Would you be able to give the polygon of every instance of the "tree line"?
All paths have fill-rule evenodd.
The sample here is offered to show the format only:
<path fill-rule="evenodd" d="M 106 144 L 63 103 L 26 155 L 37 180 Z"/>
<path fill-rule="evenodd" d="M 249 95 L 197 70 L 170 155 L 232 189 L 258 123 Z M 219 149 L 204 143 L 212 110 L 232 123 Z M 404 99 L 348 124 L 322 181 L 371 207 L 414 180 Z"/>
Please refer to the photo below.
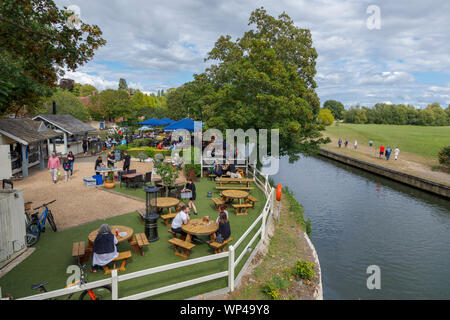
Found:
<path fill-rule="evenodd" d="M 411 105 L 378 103 L 371 107 L 352 106 L 349 110 L 344 111 L 342 117 L 345 123 L 370 124 L 412 125 L 433 126 L 446 126 L 450 125 L 450 105 L 445 109 L 442 108 L 439 103 L 435 102 L 422 109 L 418 108 Z"/>

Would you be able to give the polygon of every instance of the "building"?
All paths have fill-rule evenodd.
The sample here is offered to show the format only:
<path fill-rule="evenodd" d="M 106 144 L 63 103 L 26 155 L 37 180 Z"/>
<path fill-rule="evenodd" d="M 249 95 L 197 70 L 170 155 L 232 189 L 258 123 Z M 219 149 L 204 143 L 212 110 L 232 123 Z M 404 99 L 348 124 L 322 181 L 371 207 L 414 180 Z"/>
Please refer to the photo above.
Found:
<path fill-rule="evenodd" d="M 61 136 L 61 133 L 48 129 L 42 121 L 34 121 L 30 119 L 22 118 L 11 119 L 11 118 L 0 119 L 0 179 L 9 179 L 15 174 L 21 173 L 25 179 L 28 175 L 28 169 L 39 164 L 42 171 L 45 167 L 44 158 L 51 139 L 55 139 Z"/>
<path fill-rule="evenodd" d="M 88 133 L 96 131 L 96 129 L 72 116 L 67 114 L 42 114 L 32 118 L 35 120 L 43 121 L 46 127 L 60 133 L 64 138 L 56 140 L 54 147 L 54 152 L 66 155 L 70 150 L 75 154 L 83 152 L 82 143 L 83 138 L 87 137 Z"/>

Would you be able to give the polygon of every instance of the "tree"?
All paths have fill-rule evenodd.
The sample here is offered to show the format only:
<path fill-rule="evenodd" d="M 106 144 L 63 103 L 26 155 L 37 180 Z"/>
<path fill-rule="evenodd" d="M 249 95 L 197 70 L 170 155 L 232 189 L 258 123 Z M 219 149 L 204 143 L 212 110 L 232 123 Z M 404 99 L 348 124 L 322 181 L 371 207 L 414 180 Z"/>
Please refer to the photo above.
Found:
<path fill-rule="evenodd" d="M 211 90 L 206 90 L 205 104 L 202 111 L 202 115 L 206 128 L 216 128 L 223 131 L 228 128 L 257 129 L 280 129 L 280 155 L 289 155 L 291 161 L 298 159 L 298 153 L 311 154 L 318 151 L 319 144 L 329 142 L 328 138 L 323 138 L 320 132 L 324 127 L 317 118 L 321 106 L 315 90 L 316 85 L 314 79 L 316 73 L 315 64 L 317 53 L 313 47 L 310 31 L 296 27 L 287 14 L 283 13 L 277 19 L 269 15 L 261 7 L 250 14 L 249 25 L 255 25 L 255 29 L 248 31 L 239 39 L 232 41 L 230 36 L 220 36 L 206 59 L 219 62 L 209 68 L 199 78 L 206 78 Z"/>
<path fill-rule="evenodd" d="M 102 113 L 111 120 L 117 118 L 131 116 L 133 116 L 133 111 L 131 107 L 130 99 L 126 91 L 120 90 L 107 89 L 101 92 L 98 96 L 94 96 L 92 100 L 97 103 L 101 114 Z"/>
<path fill-rule="evenodd" d="M 344 106 L 341 102 L 334 100 L 327 100 L 322 107 L 330 110 L 334 118 L 338 120 L 342 120 L 343 118 L 343 112 L 345 111 L 345 107 Z"/>
<path fill-rule="evenodd" d="M 57 114 L 69 114 L 82 121 L 87 121 L 89 118 L 89 112 L 87 107 L 83 105 L 79 99 L 74 95 L 70 91 L 61 89 L 62 88 L 57 88 L 50 100 L 47 102 L 47 108 L 50 113 L 52 110 L 52 104 L 50 101 L 55 101 Z"/>
<path fill-rule="evenodd" d="M 126 80 L 124 78 L 120 78 L 119 81 L 118 90 L 127 90 L 128 88 L 128 86 Z"/>
<path fill-rule="evenodd" d="M 320 110 L 318 117 L 319 121 L 323 123 L 326 126 L 328 126 L 334 123 L 334 119 L 335 120 L 332 113 L 330 109 L 326 108 L 324 108 Z"/>
<path fill-rule="evenodd" d="M 0 70 L 3 70 L 0 74 L 0 115 L 8 109 L 17 112 L 26 106 L 30 112 L 42 96 L 47 97 L 51 96 L 51 89 L 56 86 L 58 77 L 62 75 L 65 69 L 74 71 L 80 66 L 92 59 L 95 50 L 107 42 L 101 38 L 102 33 L 98 26 L 81 23 L 80 28 L 72 28 L 66 22 L 72 13 L 63 9 L 59 9 L 52 0 L 3 0 L 0 4 Z"/>
<path fill-rule="evenodd" d="M 85 85 L 81 85 L 79 89 L 79 95 L 82 97 L 93 95 L 94 93 L 97 94 L 98 94 L 98 89 L 96 88 L 92 85 L 88 84 L 83 84 Z"/>

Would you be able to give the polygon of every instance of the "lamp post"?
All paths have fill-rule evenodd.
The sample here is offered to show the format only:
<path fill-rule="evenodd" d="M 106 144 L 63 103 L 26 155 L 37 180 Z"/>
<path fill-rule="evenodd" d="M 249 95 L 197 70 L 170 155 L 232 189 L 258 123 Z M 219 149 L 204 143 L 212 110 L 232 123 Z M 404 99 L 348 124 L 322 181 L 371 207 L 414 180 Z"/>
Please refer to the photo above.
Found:
<path fill-rule="evenodd" d="M 155 186 L 148 186 L 143 189 L 146 193 L 146 213 L 144 218 L 145 222 L 145 234 L 149 242 L 153 242 L 159 240 L 157 226 L 157 219 L 160 217 L 157 213 L 157 197 L 159 188 Z"/>

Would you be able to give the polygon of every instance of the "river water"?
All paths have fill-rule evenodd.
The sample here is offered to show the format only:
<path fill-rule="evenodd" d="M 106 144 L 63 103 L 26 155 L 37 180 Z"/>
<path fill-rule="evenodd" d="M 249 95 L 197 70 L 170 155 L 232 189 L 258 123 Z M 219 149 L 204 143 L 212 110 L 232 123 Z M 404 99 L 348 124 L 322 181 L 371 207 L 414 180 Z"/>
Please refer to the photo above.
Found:
<path fill-rule="evenodd" d="M 305 216 L 312 220 L 312 230 L 311 239 L 318 253 L 322 271 L 324 299 L 450 299 L 450 201 L 367 172 L 320 157 L 308 157 L 291 164 L 284 158 L 280 160 L 280 172 L 273 177 L 274 181 L 293 190 L 297 200 L 304 206 Z M 380 269 L 380 289 L 368 290 L 367 279 L 372 275 L 367 272 L 367 267 L 376 264 Z"/>

